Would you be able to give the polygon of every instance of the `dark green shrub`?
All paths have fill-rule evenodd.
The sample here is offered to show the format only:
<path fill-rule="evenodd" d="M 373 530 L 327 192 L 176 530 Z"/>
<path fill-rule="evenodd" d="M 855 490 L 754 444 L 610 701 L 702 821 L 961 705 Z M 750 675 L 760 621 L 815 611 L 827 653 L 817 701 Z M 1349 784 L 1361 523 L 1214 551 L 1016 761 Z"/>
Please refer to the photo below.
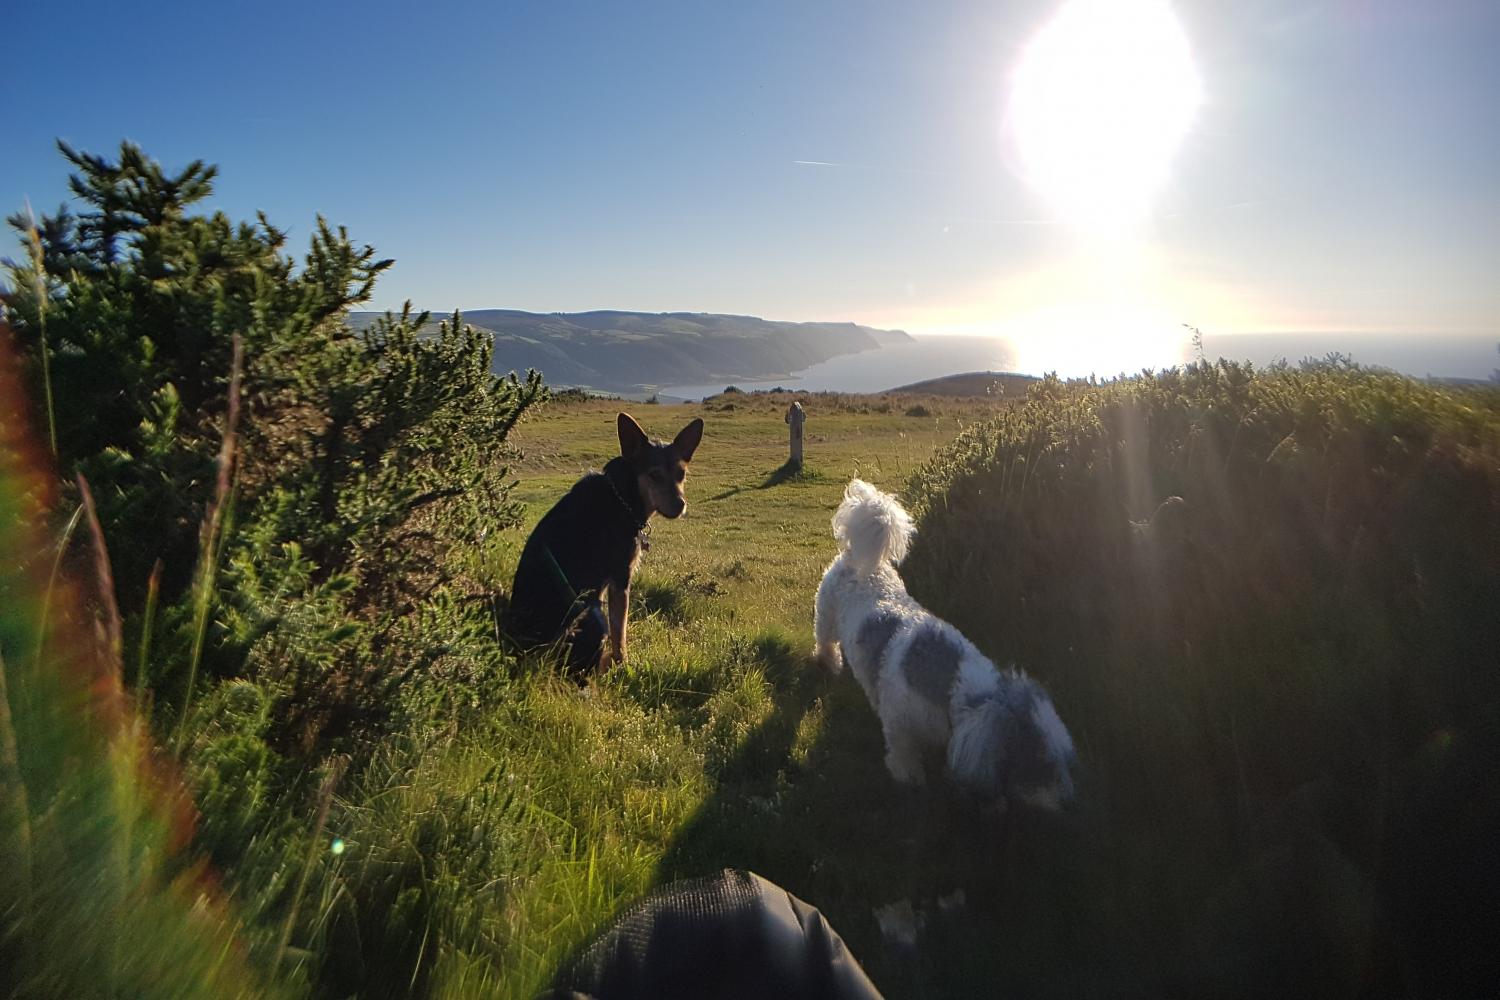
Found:
<path fill-rule="evenodd" d="M 1500 395 L 1456 392 L 1334 361 L 1261 372 L 1221 361 L 1101 384 L 1037 383 L 1024 404 L 968 431 L 915 476 L 910 490 L 921 528 L 904 572 L 914 593 L 1001 662 L 1014 661 L 1046 682 L 1081 748 L 1084 856 L 1071 861 L 1086 886 L 1070 905 L 1156 959 L 1131 969 L 1143 990 L 1244 993 L 1382 990 L 1476 993 L 1500 971 L 1482 928 L 1496 887 L 1491 831 L 1500 820 L 1500 786 L 1485 776 L 1500 746 Z"/>
<path fill-rule="evenodd" d="M 515 522 L 503 460 L 505 438 L 520 416 L 544 395 L 539 376 L 496 378 L 491 369 L 492 337 L 451 317 L 431 337 L 420 333 L 428 317 L 406 310 L 354 331 L 347 322 L 348 308 L 367 299 L 388 264 L 319 219 L 301 266 L 284 254 L 285 236 L 265 219 L 236 226 L 222 214 L 192 215 L 190 207 L 210 194 L 216 169 L 197 162 L 171 175 L 128 143 L 114 162 L 62 147 L 83 212 L 10 220 L 34 247 L 27 260 L 9 264 L 11 287 L 3 295 L 37 400 L 55 399 L 57 462 L 65 476 L 81 470 L 94 486 L 126 616 L 140 608 L 150 567 L 161 560 L 163 614 L 150 676 L 160 706 L 186 700 L 197 666 L 186 590 L 200 558 L 200 529 L 213 498 L 225 427 L 233 336 L 245 344 L 238 448 L 227 451 L 235 477 L 209 640 L 202 655 L 208 679 L 247 677 L 274 698 L 266 737 L 281 750 L 308 751 L 380 722 L 403 703 L 396 693 L 408 680 L 458 656 L 493 658 L 493 649 L 431 636 L 469 636 L 485 627 L 487 611 L 461 596 L 493 586 L 493 581 L 461 579 L 448 556 Z M 430 632 L 416 633 L 409 620 L 436 613 L 441 619 Z"/>

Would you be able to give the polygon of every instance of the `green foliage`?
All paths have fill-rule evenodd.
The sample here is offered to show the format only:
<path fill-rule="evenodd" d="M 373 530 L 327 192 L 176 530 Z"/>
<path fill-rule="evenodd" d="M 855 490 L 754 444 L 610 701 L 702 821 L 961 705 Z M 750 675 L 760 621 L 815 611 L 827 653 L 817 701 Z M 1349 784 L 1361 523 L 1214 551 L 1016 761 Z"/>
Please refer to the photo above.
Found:
<path fill-rule="evenodd" d="M 90 605 L 107 604 L 101 591 L 51 574 L 56 545 L 43 531 L 45 504 L 52 492 L 37 448 L 29 447 L 8 345 L 0 341 L 0 761 L 0 994 L 9 997 L 256 997 L 286 995 L 243 955 L 239 928 L 203 867 L 182 856 L 178 848 L 189 827 L 186 794 L 126 710 L 118 651 L 101 641 L 100 619 Z"/>
<path fill-rule="evenodd" d="M 1482 932 L 1491 846 L 1478 830 L 1500 819 L 1500 797 L 1478 775 L 1500 749 L 1500 616 L 1500 407 L 1493 392 L 1452 392 L 1336 359 L 1295 369 L 1203 364 L 1101 384 L 1043 381 L 1021 406 L 968 430 L 914 476 L 909 494 L 921 516 L 916 546 L 904 569 L 913 593 L 1002 661 L 1014 660 L 1048 684 L 1082 748 L 1084 817 L 1091 832 L 1120 846 L 1107 861 L 1078 858 L 1096 892 L 1087 905 L 1107 936 L 1134 934 L 1137 948 L 1163 956 L 1152 991 L 1330 992 L 1374 981 L 1405 982 L 1407 989 L 1472 992 L 1496 971 Z M 1392 953 L 1405 956 L 1400 970 L 1380 964 Z"/>
<path fill-rule="evenodd" d="M 235 859 L 251 840 L 264 832 L 278 788 L 279 758 L 266 743 L 271 721 L 272 700 L 266 691 L 247 681 L 233 679 L 217 687 L 197 708 L 196 747 L 190 765 L 196 803 L 202 814 L 198 839 L 213 855 L 222 859 Z"/>
<path fill-rule="evenodd" d="M 198 162 L 171 174 L 127 142 L 115 161 L 63 148 L 81 210 L 10 220 L 30 246 L 1 293 L 33 400 L 56 400 L 56 463 L 65 483 L 81 471 L 93 486 L 133 649 L 142 648 L 142 703 L 152 707 L 159 736 L 171 732 L 203 813 L 196 841 L 225 867 L 254 924 L 254 952 L 271 964 L 288 954 L 279 927 L 295 932 L 292 947 L 314 935 L 299 909 L 308 831 L 331 790 L 315 788 L 329 753 L 360 751 L 354 778 L 376 739 L 398 728 L 419 736 L 443 731 L 504 688 L 509 666 L 495 639 L 491 581 L 467 556 L 518 519 L 505 462 L 508 433 L 547 394 L 538 374 L 494 376 L 491 336 L 454 316 L 433 328 L 409 307 L 353 329 L 347 318 L 389 264 L 320 219 L 300 263 L 285 254 L 285 237 L 262 216 L 253 225 L 191 211 L 211 191 L 216 169 Z M 146 615 L 147 580 L 161 565 L 160 614 Z M 30 422 L 48 426 L 39 408 Z"/>
<path fill-rule="evenodd" d="M 165 621 L 183 623 L 171 604 L 182 596 L 199 558 L 200 527 L 213 500 L 233 335 L 243 336 L 246 355 L 238 487 L 208 662 L 215 677 L 247 676 L 273 694 L 273 743 L 306 750 L 388 715 L 404 682 L 451 654 L 449 645 L 413 636 L 403 621 L 440 605 L 459 632 L 474 632 L 484 614 L 452 599 L 462 589 L 447 554 L 515 521 L 500 450 L 515 421 L 544 395 L 539 375 L 493 377 L 491 338 L 452 316 L 432 336 L 418 335 L 428 318 L 406 309 L 353 332 L 345 322 L 348 308 L 367 299 L 386 262 L 320 219 L 300 267 L 283 254 L 285 236 L 268 222 L 234 225 L 220 213 L 195 217 L 188 209 L 211 192 L 215 169 L 197 162 L 172 175 L 125 143 L 116 162 L 61 148 L 76 171 L 71 187 L 86 209 L 75 217 L 66 207 L 36 224 L 41 259 L 9 264 L 13 288 L 4 297 L 30 370 L 38 372 L 44 311 L 54 393 L 63 403 L 58 431 L 60 465 L 83 471 L 95 486 L 126 611 L 139 607 L 150 565 L 163 560 Z M 168 655 L 152 664 L 159 703 L 182 696 L 182 655 Z M 164 637 L 165 652 L 181 654 L 181 627 Z"/>
<path fill-rule="evenodd" d="M 117 163 L 59 146 L 77 171 L 70 185 L 86 210 L 75 216 L 66 206 L 40 220 L 41 274 L 33 261 L 8 264 L 12 287 L 3 298 L 28 367 L 39 371 L 43 310 L 58 414 L 58 452 L 63 470 L 80 469 L 96 486 L 105 525 L 141 543 L 119 548 L 117 574 L 128 606 L 140 593 L 154 557 L 165 558 L 169 596 L 184 586 L 194 561 L 197 525 L 211 484 L 229 373 L 232 333 L 242 333 L 256 373 L 250 380 L 251 408 L 266 391 L 296 376 L 290 366 L 335 338 L 325 324 L 368 295 L 376 275 L 388 266 L 320 222 L 301 273 L 282 252 L 286 237 L 262 217 L 257 224 L 234 224 L 221 213 L 190 217 L 187 209 L 210 194 L 216 169 L 197 162 L 171 176 L 127 142 Z M 25 232 L 30 220 L 15 215 L 10 224 Z M 45 289 L 46 303 L 36 300 L 37 287 Z"/>

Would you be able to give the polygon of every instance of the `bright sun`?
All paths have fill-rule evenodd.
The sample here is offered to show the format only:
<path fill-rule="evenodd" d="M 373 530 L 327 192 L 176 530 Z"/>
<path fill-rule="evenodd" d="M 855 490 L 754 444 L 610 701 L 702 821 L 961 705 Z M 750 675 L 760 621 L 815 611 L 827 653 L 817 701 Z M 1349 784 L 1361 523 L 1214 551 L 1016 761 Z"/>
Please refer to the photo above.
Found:
<path fill-rule="evenodd" d="M 1165 0 L 1069 0 L 1028 45 L 1013 78 L 1007 122 L 1027 179 L 1046 195 L 1058 213 L 1070 223 L 1092 230 L 1115 230 L 1145 218 L 1151 198 L 1165 182 L 1170 162 L 1202 100 L 1202 89 L 1183 30 Z"/>

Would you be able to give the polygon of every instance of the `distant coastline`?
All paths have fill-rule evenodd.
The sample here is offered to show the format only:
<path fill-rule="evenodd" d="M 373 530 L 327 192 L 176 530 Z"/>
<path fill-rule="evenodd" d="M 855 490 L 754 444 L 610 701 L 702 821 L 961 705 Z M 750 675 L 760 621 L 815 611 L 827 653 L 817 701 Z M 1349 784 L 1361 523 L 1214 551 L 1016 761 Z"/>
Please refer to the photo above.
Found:
<path fill-rule="evenodd" d="M 733 384 L 743 389 L 766 389 L 780 383 L 786 388 L 798 391 L 880 392 L 917 381 L 976 371 L 1013 371 L 1016 354 L 1008 343 L 997 338 L 952 336 L 920 336 L 876 350 L 836 357 L 794 372 L 785 378 L 737 381 Z M 726 382 L 695 382 L 684 384 L 669 384 L 658 387 L 661 399 L 698 399 L 723 391 Z"/>
<path fill-rule="evenodd" d="M 768 320 L 753 316 L 686 312 L 652 313 L 612 310 L 571 313 L 537 313 L 504 309 L 475 309 L 462 312 L 464 322 L 493 334 L 493 369 L 497 372 L 539 370 L 549 384 L 628 394 L 649 394 L 663 383 L 698 383 L 706 381 L 793 378 L 795 373 L 840 356 L 910 344 L 911 338 L 904 331 L 880 329 L 847 322 L 797 322 Z M 374 323 L 383 313 L 359 312 L 351 314 L 351 323 L 358 329 Z M 435 314 L 430 318 L 433 327 L 445 317 Z"/>

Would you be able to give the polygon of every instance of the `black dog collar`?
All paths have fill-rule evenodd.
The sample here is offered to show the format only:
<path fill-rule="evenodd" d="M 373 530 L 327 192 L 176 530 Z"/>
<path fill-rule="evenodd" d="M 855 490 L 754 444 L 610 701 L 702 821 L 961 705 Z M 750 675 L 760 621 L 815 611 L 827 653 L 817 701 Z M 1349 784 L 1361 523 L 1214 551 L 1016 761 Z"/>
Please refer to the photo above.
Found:
<path fill-rule="evenodd" d="M 636 513 L 621 494 L 614 482 L 612 477 L 605 473 L 604 477 L 616 499 L 633 521 L 638 519 Z M 649 537 L 649 515 L 648 519 L 637 521 L 638 540 L 643 551 L 649 551 L 650 546 Z"/>

